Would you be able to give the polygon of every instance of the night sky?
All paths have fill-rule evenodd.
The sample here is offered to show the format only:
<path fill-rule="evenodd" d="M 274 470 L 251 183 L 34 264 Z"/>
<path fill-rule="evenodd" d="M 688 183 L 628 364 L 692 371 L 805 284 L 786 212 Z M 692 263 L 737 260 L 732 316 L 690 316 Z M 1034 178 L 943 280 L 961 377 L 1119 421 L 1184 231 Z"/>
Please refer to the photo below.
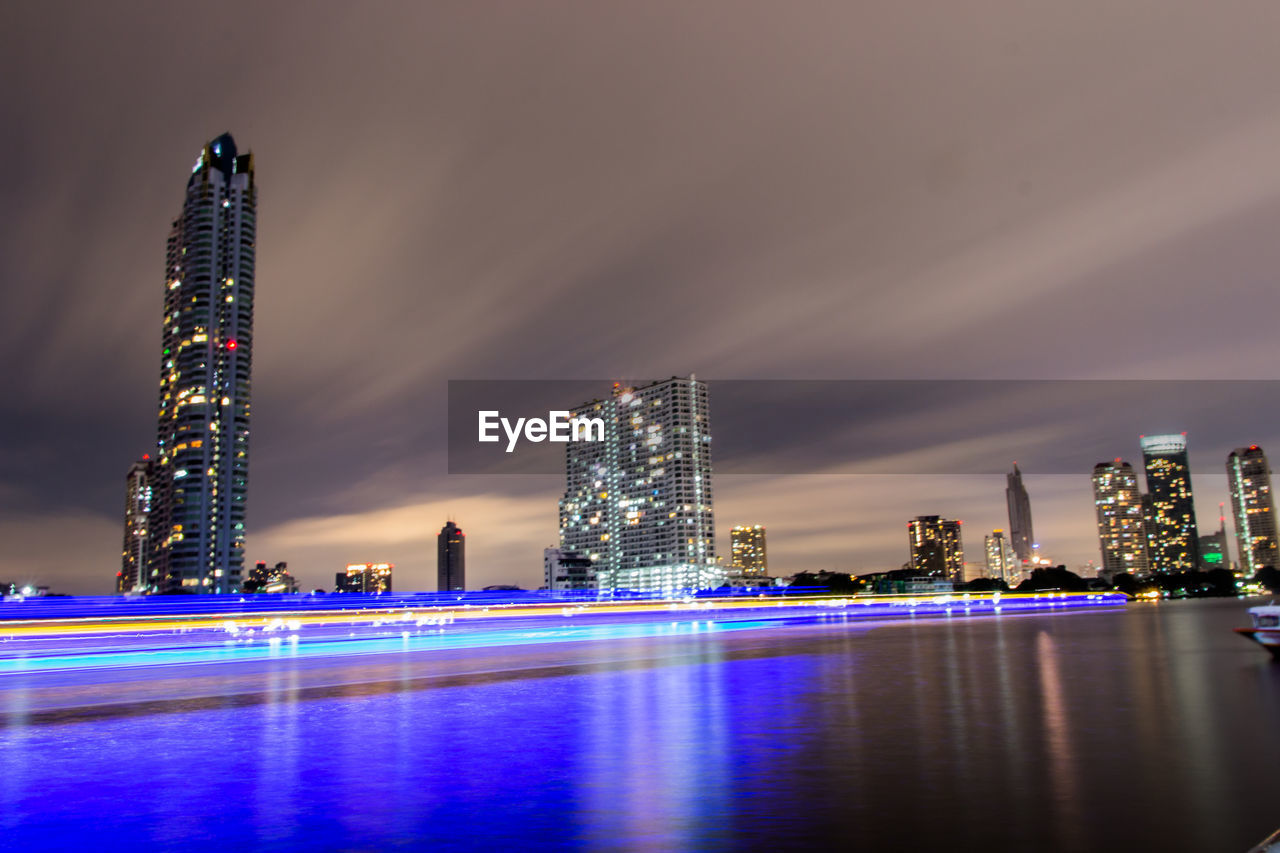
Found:
<path fill-rule="evenodd" d="M 539 3 L 331 4 L 7 3 L 0 35 L 0 343 L 7 368 L 0 376 L 0 580 L 36 581 L 68 593 L 111 591 L 123 534 L 124 472 L 153 443 L 166 236 L 201 145 L 226 130 L 255 155 L 260 199 L 247 561 L 287 561 L 304 586 L 328 586 L 346 562 L 394 561 L 398 589 L 434 588 L 436 531 L 451 516 L 468 532 L 468 585 L 541 583 L 541 548 L 555 542 L 562 476 L 448 474 L 447 382 L 473 379 L 646 380 L 693 372 L 710 383 L 715 440 L 766 460 L 716 477 L 717 549 L 725 555 L 732 524 L 766 524 L 772 572 L 892 569 L 907 559 L 906 520 L 919 513 L 964 518 L 967 558 L 981 561 L 982 533 L 1006 525 L 1003 476 L 955 459 L 1019 460 L 1045 553 L 1073 567 L 1098 556 L 1089 474 L 1094 462 L 1119 456 L 1139 464 L 1138 433 L 1188 432 L 1202 533 L 1215 529 L 1227 450 L 1251 442 L 1280 454 L 1280 409 L 1274 383 L 1131 383 L 1122 407 L 1110 382 L 1003 384 L 970 380 L 1272 380 L 1280 262 L 1280 7 L 1273 2 L 957 2 L 928 7 L 888 3 Z M 787 424 L 717 420 L 716 380 L 898 380 L 905 401 L 927 380 L 958 380 L 936 405 L 817 406 L 824 441 L 778 441 Z M 1134 401 L 1152 406 L 1145 428 L 1133 421 Z"/>

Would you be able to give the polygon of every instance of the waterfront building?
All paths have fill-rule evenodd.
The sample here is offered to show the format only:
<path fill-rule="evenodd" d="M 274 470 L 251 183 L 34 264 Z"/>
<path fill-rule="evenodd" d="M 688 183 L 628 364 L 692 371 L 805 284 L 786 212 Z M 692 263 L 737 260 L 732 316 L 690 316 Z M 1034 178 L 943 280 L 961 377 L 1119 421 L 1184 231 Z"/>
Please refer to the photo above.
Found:
<path fill-rule="evenodd" d="M 187 180 L 182 212 L 172 225 L 166 249 L 156 445 L 150 481 L 150 507 L 146 520 L 147 540 L 133 588 L 148 592 L 234 593 L 241 592 L 248 472 L 257 195 L 252 153 L 240 154 L 230 133 L 205 144 Z M 134 529 L 139 522 L 131 515 L 126 525 Z"/>
<path fill-rule="evenodd" d="M 1215 532 L 1200 536 L 1198 550 L 1200 562 L 1198 568 L 1202 570 L 1209 570 L 1223 568 L 1231 570 L 1227 532 L 1222 528 Z"/>
<path fill-rule="evenodd" d="M 571 410 L 572 417 L 599 419 L 603 424 L 603 439 L 566 443 L 566 491 L 560 503 L 560 548 L 585 555 L 595 563 L 599 589 L 609 592 L 625 590 L 675 592 L 721 587 L 727 574 L 715 555 L 709 408 L 706 385 L 690 375 L 628 388 L 616 382 L 610 399 L 589 402 Z"/>
<path fill-rule="evenodd" d="M 1266 566 L 1280 568 L 1280 559 L 1277 555 L 1277 524 L 1268 463 L 1265 454 L 1258 445 L 1234 449 L 1229 455 L 1227 462 L 1228 483 L 1240 558 L 1240 570 L 1251 576 Z"/>
<path fill-rule="evenodd" d="M 996 529 L 985 537 L 984 546 L 986 561 L 986 576 L 991 579 L 1003 581 L 1011 586 L 1016 586 L 1019 571 L 1016 565 L 1017 557 L 1009 540 L 1002 529 Z"/>
<path fill-rule="evenodd" d="M 551 592 L 594 590 L 597 586 L 594 562 L 586 555 L 553 547 L 544 549 L 544 588 Z"/>
<path fill-rule="evenodd" d="M 1143 501 L 1138 485 L 1137 474 L 1129 463 L 1117 458 L 1111 462 L 1100 462 L 1094 467 L 1092 476 L 1097 524 L 1102 559 L 1101 574 L 1112 576 L 1123 573 L 1145 576 L 1150 570 L 1143 513 Z"/>
<path fill-rule="evenodd" d="M 919 516 L 908 523 L 910 554 L 910 566 L 913 571 L 926 576 L 945 579 L 955 583 L 964 582 L 964 561 L 960 521 L 947 519 L 937 516 Z"/>
<path fill-rule="evenodd" d="M 1009 521 L 1009 542 L 1018 560 L 1024 563 L 1031 562 L 1035 558 L 1034 550 L 1036 543 L 1034 535 L 1030 502 L 1028 493 L 1023 483 L 1021 471 L 1015 461 L 1012 472 L 1006 475 L 1007 480 L 1006 497 Z"/>
<path fill-rule="evenodd" d="M 731 528 L 731 561 L 730 574 L 739 577 L 767 577 L 768 570 L 765 528 L 760 525 L 742 526 Z"/>
<path fill-rule="evenodd" d="M 1151 503 L 1151 524 L 1148 553 L 1151 570 L 1158 572 L 1181 572 L 1198 568 L 1198 535 L 1185 435 L 1140 436 L 1140 444 L 1143 453 L 1147 487 Z"/>
<path fill-rule="evenodd" d="M 465 534 L 451 519 L 442 528 L 437 538 L 437 590 L 443 592 L 464 591 L 466 587 L 465 574 Z"/>
<path fill-rule="evenodd" d="M 149 564 L 149 526 L 152 509 L 152 493 L 156 466 L 148 453 L 129 469 L 126 479 L 125 529 L 122 553 L 122 567 L 117 576 L 116 592 L 121 593 L 143 592 L 146 588 L 147 568 Z"/>
<path fill-rule="evenodd" d="M 344 571 L 335 575 L 335 593 L 379 593 L 392 591 L 392 572 L 395 565 L 387 563 L 367 563 L 363 564 L 349 564 Z"/>
<path fill-rule="evenodd" d="M 296 580 L 287 570 L 287 562 L 277 562 L 273 568 L 268 568 L 266 562 L 260 561 L 246 575 L 242 584 L 242 591 L 246 593 L 298 593 L 298 585 Z"/>

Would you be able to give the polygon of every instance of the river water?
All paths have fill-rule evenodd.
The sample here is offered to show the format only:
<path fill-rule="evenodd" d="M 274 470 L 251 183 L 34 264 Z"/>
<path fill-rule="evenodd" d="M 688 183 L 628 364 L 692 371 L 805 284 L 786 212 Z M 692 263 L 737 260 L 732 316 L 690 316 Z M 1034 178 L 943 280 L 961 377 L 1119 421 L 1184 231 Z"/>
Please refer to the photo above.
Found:
<path fill-rule="evenodd" d="M 1247 601 L 1209 600 L 1042 614 L 941 618 L 892 623 L 830 621 L 807 625 L 423 653 L 391 653 L 326 662 L 278 660 L 211 669 L 191 667 L 132 672 L 135 700 L 85 712 L 104 687 L 85 680 L 50 688 L 65 711 L 42 709 L 37 689 L 0 680 L 6 718 L 0 731 L 0 849 L 343 850 L 773 850 L 778 849 L 1096 851 L 1245 851 L 1280 825 L 1280 664 L 1230 630 L 1247 623 Z"/>

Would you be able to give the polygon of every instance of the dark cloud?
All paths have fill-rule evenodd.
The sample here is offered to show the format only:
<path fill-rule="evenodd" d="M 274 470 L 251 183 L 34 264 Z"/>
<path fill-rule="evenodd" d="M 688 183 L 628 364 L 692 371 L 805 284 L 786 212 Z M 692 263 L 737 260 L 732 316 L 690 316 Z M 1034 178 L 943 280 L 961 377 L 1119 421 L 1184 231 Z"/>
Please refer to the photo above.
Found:
<path fill-rule="evenodd" d="M 0 577 L 31 564 L 35 539 L 47 582 L 69 589 L 105 591 L 114 572 L 121 479 L 130 460 L 151 445 L 164 238 L 181 202 L 181 183 L 202 142 L 227 129 L 256 154 L 261 189 L 249 558 L 279 559 L 306 552 L 304 578 L 320 583 L 334 566 L 394 540 L 404 562 L 430 566 L 429 541 L 445 504 L 465 507 L 479 542 L 505 543 L 474 564 L 482 580 L 535 582 L 538 548 L 555 536 L 556 479 L 448 477 L 445 416 L 448 379 L 640 379 L 695 372 L 708 379 L 1269 379 L 1275 362 L 1280 181 L 1272 164 L 1280 139 L 1280 92 L 1272 83 L 1280 39 L 1280 8 L 1260 1 L 1037 4 L 970 0 L 931 11 L 887 3 L 673 3 L 313 4 L 13 3 L 1 33 L 0 328 L 2 443 Z M 918 512 L 956 513 L 984 527 L 1002 524 L 1002 479 L 886 485 L 863 473 L 815 487 L 809 478 L 723 479 L 716 487 L 719 522 L 768 521 L 771 552 L 796 565 L 900 562 L 899 524 Z M 1147 430 L 1086 401 L 1003 399 L 999 391 L 949 403 L 931 415 L 958 424 L 955 438 L 926 437 L 922 454 L 1060 445 L 1135 456 L 1135 431 L 1191 431 L 1193 463 L 1212 471 L 1231 444 L 1270 440 L 1271 399 L 1208 400 L 1195 418 L 1163 413 L 1156 399 Z M 844 440 L 861 452 L 842 456 L 838 439 L 754 448 L 797 472 L 845 466 L 905 427 L 902 412 L 862 410 Z M 1052 531 L 1071 563 L 1094 557 L 1086 472 L 1071 486 L 1034 488 L 1038 532 Z M 392 529 L 417 512 L 431 516 L 399 539 Z M 382 540 L 354 535 L 365 520 Z M 528 531 L 523 552 L 508 534 Z M 999 431 L 981 425 L 1003 410 Z"/>

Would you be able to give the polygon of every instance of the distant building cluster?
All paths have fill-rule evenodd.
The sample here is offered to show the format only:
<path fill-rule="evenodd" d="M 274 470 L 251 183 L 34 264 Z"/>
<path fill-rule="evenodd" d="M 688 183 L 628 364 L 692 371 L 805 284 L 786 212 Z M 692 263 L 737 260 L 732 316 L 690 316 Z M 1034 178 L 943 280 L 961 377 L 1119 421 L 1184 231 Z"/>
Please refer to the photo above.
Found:
<path fill-rule="evenodd" d="M 1100 574 L 1109 578 L 1125 572 L 1136 576 L 1232 567 L 1225 514 L 1220 514 L 1220 530 L 1201 537 L 1196 520 L 1186 435 L 1140 436 L 1147 491 L 1141 492 L 1137 473 L 1131 464 L 1119 458 L 1095 465 L 1093 479 L 1097 523 L 1102 559 Z M 1226 464 L 1240 570 L 1252 575 L 1265 567 L 1277 567 L 1277 533 L 1269 467 L 1263 449 L 1254 445 L 1232 450 Z"/>
<path fill-rule="evenodd" d="M 388 563 L 349 564 L 344 571 L 336 574 L 334 591 L 338 593 L 360 593 L 364 594 L 387 593 L 392 592 L 392 573 L 394 566 Z"/>
<path fill-rule="evenodd" d="M 243 582 L 243 593 L 250 593 L 291 594 L 297 593 L 299 589 L 297 582 L 287 570 L 287 562 L 278 562 L 270 570 L 265 562 L 258 562 L 248 573 Z"/>

